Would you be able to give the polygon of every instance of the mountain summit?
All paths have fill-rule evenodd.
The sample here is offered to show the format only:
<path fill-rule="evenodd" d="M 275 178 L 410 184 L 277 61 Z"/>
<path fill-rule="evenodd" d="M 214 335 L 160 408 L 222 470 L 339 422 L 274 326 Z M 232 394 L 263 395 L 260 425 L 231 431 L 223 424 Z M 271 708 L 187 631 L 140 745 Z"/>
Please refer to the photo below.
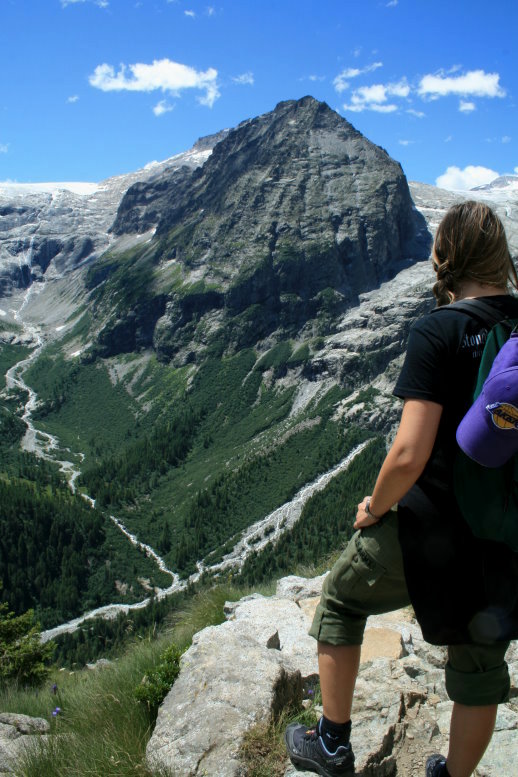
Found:
<path fill-rule="evenodd" d="M 403 169 L 383 149 L 370 142 L 327 105 L 307 96 L 300 100 L 282 102 L 271 112 L 244 122 L 223 137 L 203 166 L 193 169 L 181 167 L 129 188 L 121 203 L 111 232 L 126 238 L 156 229 L 152 244 L 139 252 L 140 278 L 146 264 L 154 269 L 147 281 L 147 303 L 137 302 L 130 321 L 119 309 L 115 327 L 119 333 L 123 325 L 124 337 L 112 336 L 114 321 L 107 322 L 101 339 L 105 355 L 151 341 L 161 360 L 193 358 L 207 340 L 207 331 L 215 332 L 231 322 L 230 343 L 236 348 L 254 344 L 280 328 L 291 336 L 318 318 L 334 318 L 358 301 L 358 294 L 394 276 L 406 261 L 427 258 L 430 240 L 423 219 L 413 206 Z M 103 272 L 99 269 L 90 274 L 89 287 L 94 289 L 117 269 L 111 259 Z"/>

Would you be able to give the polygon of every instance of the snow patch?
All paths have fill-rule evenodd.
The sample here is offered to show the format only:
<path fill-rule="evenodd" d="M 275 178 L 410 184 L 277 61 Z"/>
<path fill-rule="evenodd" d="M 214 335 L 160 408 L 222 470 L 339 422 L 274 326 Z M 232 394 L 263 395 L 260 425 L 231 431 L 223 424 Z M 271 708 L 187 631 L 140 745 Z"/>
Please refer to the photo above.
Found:
<path fill-rule="evenodd" d="M 27 195 L 39 193 L 47 193 L 54 194 L 62 190 L 69 191 L 75 194 L 86 196 L 93 194 L 98 191 L 99 187 L 98 183 L 88 182 L 50 182 L 28 183 L 21 183 L 8 181 L 0 182 L 0 195 L 11 197 Z"/>

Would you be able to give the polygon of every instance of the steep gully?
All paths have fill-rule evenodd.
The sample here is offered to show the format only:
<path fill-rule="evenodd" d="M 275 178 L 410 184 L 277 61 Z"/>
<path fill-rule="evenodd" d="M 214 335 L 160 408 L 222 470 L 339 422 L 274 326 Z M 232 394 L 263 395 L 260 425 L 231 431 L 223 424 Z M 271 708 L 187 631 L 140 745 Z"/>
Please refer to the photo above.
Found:
<path fill-rule="evenodd" d="M 220 563 L 207 565 L 202 561 L 197 562 L 197 571 L 187 580 L 181 580 L 151 546 L 142 542 L 133 534 L 113 515 L 108 516 L 130 542 L 153 560 L 161 571 L 171 576 L 172 582 L 167 588 L 155 589 L 154 596 L 156 601 L 186 588 L 188 584 L 196 582 L 206 572 L 214 575 L 232 569 L 240 569 L 249 554 L 262 549 L 292 527 L 300 516 L 305 502 L 314 494 L 321 490 L 340 472 L 346 470 L 351 462 L 370 443 L 364 442 L 355 448 L 333 468 L 299 490 L 294 498 L 248 528 L 243 532 L 230 553 L 226 554 Z M 61 448 L 57 437 L 49 433 L 36 429 L 32 421 L 32 414 L 37 405 L 37 393 L 24 382 L 24 373 L 45 347 L 45 338 L 40 329 L 23 321 L 22 314 L 31 296 L 43 290 L 44 282 L 30 285 L 19 309 L 14 313 L 14 317 L 23 327 L 26 337 L 35 344 L 31 354 L 11 367 L 6 374 L 6 391 L 18 390 L 29 395 L 24 407 L 23 420 L 26 424 L 26 432 L 22 442 L 22 448 L 57 464 L 67 481 L 71 490 L 75 492 L 75 482 L 81 473 L 76 464 L 62 457 L 72 451 Z M 66 623 L 42 632 L 42 640 L 46 641 L 66 632 L 73 632 L 86 620 L 98 616 L 113 620 L 121 612 L 144 608 L 151 600 L 151 596 L 133 604 L 109 604 L 90 611 Z M 86 494 L 81 495 L 95 508 L 95 500 Z M 80 461 L 85 458 L 79 454 Z"/>

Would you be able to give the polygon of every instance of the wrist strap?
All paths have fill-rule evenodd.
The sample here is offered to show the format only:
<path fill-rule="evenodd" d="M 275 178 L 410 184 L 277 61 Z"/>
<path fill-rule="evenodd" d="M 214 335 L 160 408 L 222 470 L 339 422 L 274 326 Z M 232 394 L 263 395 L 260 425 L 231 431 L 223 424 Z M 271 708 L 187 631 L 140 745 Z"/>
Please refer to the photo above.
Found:
<path fill-rule="evenodd" d="M 379 516 L 377 516 L 373 514 L 370 508 L 370 504 L 371 500 L 369 498 L 366 503 L 365 510 L 368 515 L 372 518 L 376 520 L 379 520 Z"/>

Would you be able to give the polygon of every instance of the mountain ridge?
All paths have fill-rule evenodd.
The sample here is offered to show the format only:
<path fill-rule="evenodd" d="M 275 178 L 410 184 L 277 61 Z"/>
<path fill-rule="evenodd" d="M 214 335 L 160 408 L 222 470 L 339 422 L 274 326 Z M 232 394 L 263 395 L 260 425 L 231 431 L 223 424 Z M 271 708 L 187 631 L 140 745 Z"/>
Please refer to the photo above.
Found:
<path fill-rule="evenodd" d="M 148 321 L 149 310 L 134 309 L 135 318 L 116 323 L 117 332 L 123 327 L 125 339 L 133 349 L 139 327 L 162 359 L 193 360 L 203 344 L 205 328 L 222 329 L 231 318 L 235 348 L 245 347 L 272 333 L 280 323 L 286 332 L 299 331 L 326 308 L 333 308 L 332 317 L 356 303 L 358 293 L 391 277 L 407 261 L 428 257 L 430 239 L 420 215 L 413 209 L 406 180 L 399 165 L 323 103 L 310 98 L 280 103 L 272 112 L 240 124 L 218 143 L 204 166 L 131 187 L 121 202 L 113 230 L 119 236 L 156 230 L 139 266 L 157 266 L 145 287 L 157 304 Z M 115 272 L 116 259 L 107 269 L 107 276 L 91 276 L 90 290 Z M 115 342 L 109 322 L 107 331 L 101 334 L 102 343 Z M 165 299 L 151 290 L 153 282 L 165 292 Z M 195 351 L 189 345 L 199 340 Z M 101 301 L 105 291 L 99 287 Z"/>
<path fill-rule="evenodd" d="M 93 217 L 104 201 L 60 193 L 37 200 L 39 210 L 1 216 L 9 260 L 24 283 L 8 282 L 0 306 L 0 356 L 9 371 L 17 364 L 32 392 L 27 399 L 22 385 L 3 395 L 0 422 L 24 445 L 24 409 L 31 400 L 34 449 L 45 439 L 56 441 L 46 454 L 83 472 L 77 484 L 98 502 L 108 534 L 126 542 L 121 526 L 164 559 L 169 569 L 186 579 L 197 568 L 215 569 L 239 549 L 248 528 L 286 503 L 303 487 L 335 468 L 360 441 L 392 433 L 400 408 L 390 393 L 412 321 L 432 306 L 429 238 L 446 208 L 460 196 L 420 184 L 408 186 L 401 167 L 327 106 L 306 98 L 285 102 L 272 111 L 204 141 L 195 149 L 153 169 L 145 182 L 110 190 L 101 232 L 90 232 Z M 133 549 L 126 570 L 119 558 L 116 574 L 107 573 L 90 607 L 137 601 L 142 587 Z M 338 532 L 351 530 L 338 504 L 352 487 L 367 488 L 374 460 L 362 452 L 352 474 L 337 475 L 322 496 Z M 246 567 L 250 580 L 283 563 L 275 549 L 256 554 Z M 293 563 L 305 563 L 304 550 L 314 551 L 305 520 L 292 528 Z M 74 239 L 68 252 L 62 248 L 46 263 L 41 241 L 59 240 L 63 224 Z M 516 247 L 516 210 L 500 191 L 497 204 Z M 23 368 L 27 344 L 45 343 Z M 78 259 L 80 240 L 90 239 L 95 250 Z M 110 561 L 110 548 L 101 544 L 97 563 Z M 81 614 L 73 607 L 62 620 Z M 163 587 L 158 574 L 151 585 Z M 55 626 L 56 613 L 44 625 Z M 83 600 L 79 589 L 71 601 Z M 37 588 L 30 593 L 37 607 Z"/>

